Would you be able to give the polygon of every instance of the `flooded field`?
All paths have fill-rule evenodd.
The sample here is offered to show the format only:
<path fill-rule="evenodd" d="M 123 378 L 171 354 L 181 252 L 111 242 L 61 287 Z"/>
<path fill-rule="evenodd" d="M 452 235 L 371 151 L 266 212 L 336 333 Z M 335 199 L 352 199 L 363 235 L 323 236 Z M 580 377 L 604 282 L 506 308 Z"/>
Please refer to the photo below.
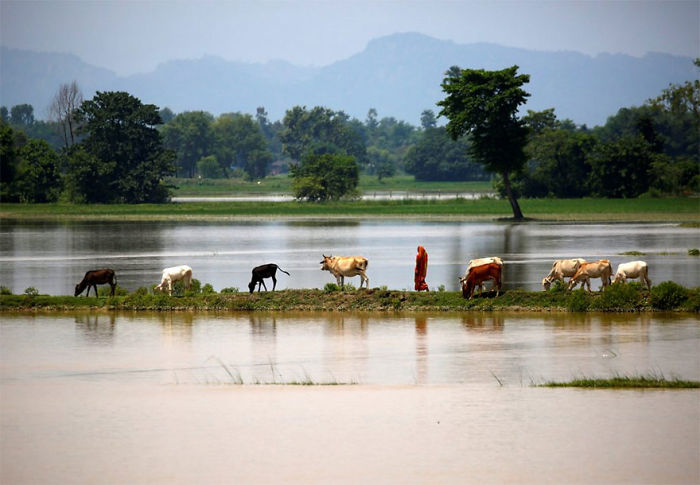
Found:
<path fill-rule="evenodd" d="M 150 314 L 67 313 L 50 315 L 3 314 L 0 324 L 0 483 L 397 483 L 697 483 L 700 478 L 700 391 L 616 391 L 536 388 L 533 384 L 576 377 L 608 377 L 612 375 L 652 374 L 700 380 L 700 327 L 695 316 L 668 315 L 424 314 L 413 315 L 282 313 L 229 314 L 185 313 Z"/>
<path fill-rule="evenodd" d="M 334 280 L 329 273 L 319 271 L 322 255 L 362 255 L 369 259 L 368 275 L 372 287 L 386 286 L 391 289 L 412 289 L 416 247 L 422 244 L 430 254 L 426 282 L 432 288 L 458 289 L 458 276 L 463 275 L 468 259 L 496 255 L 506 260 L 504 288 L 539 289 L 541 280 L 548 272 L 554 259 L 581 257 L 591 260 L 609 258 L 615 268 L 619 263 L 639 259 L 647 260 L 653 283 L 670 280 L 686 286 L 698 286 L 700 282 L 700 258 L 688 256 L 687 250 L 699 246 L 700 228 L 682 228 L 675 224 L 591 224 L 439 222 L 406 220 L 310 221 L 265 221 L 258 222 L 207 223 L 183 222 L 113 222 L 17 223 L 4 221 L 0 227 L 0 284 L 20 293 L 30 286 L 49 294 L 72 294 L 75 285 L 89 269 L 108 267 L 116 269 L 119 284 L 129 290 L 158 283 L 162 268 L 187 263 L 201 283 L 211 283 L 217 291 L 228 286 L 246 290 L 252 267 L 273 261 L 292 275 L 280 274 L 278 288 L 320 288 Z M 644 256 L 627 256 L 619 253 L 639 250 Z M 354 278 L 353 285 L 359 286 L 359 278 Z"/>

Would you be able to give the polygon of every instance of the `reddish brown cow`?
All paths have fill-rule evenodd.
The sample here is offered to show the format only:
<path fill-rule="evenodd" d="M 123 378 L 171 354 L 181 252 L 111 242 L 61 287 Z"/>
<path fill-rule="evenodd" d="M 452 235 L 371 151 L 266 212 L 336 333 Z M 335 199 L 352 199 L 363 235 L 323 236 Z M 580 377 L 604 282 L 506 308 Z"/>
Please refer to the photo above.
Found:
<path fill-rule="evenodd" d="M 86 272 L 86 273 L 82 281 L 76 285 L 74 296 L 78 296 L 80 294 L 87 288 L 86 296 L 89 296 L 90 288 L 94 288 L 95 297 L 97 294 L 97 284 L 109 284 L 111 288 L 111 296 L 115 295 L 116 279 L 115 272 L 111 269 L 100 269 Z"/>
<path fill-rule="evenodd" d="M 475 288 L 479 285 L 488 280 L 494 280 L 497 291 L 496 296 L 500 295 L 501 283 L 502 266 L 495 263 L 491 263 L 474 267 L 470 270 L 467 278 L 463 280 L 462 289 L 463 297 L 468 299 L 472 298 Z"/>

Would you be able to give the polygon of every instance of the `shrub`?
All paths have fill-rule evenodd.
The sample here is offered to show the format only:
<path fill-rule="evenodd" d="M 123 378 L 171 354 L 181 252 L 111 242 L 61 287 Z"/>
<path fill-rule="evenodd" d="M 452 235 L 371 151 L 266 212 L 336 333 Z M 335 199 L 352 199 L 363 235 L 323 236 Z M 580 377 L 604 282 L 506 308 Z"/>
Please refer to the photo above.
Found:
<path fill-rule="evenodd" d="M 36 296 L 39 294 L 38 290 L 34 287 L 29 287 L 25 289 L 24 294 L 32 297 L 35 296 Z"/>
<path fill-rule="evenodd" d="M 98 297 L 107 297 L 111 296 L 111 288 L 108 286 L 102 286 L 98 288 Z M 129 294 L 128 290 L 117 285 L 115 289 L 115 296 L 125 296 Z"/>
<path fill-rule="evenodd" d="M 220 290 L 221 295 L 222 294 L 229 294 L 238 293 L 239 291 L 240 290 L 236 287 L 227 287 Z"/>
<path fill-rule="evenodd" d="M 201 292 L 202 295 L 209 295 L 214 294 L 216 293 L 212 285 L 208 283 L 202 287 Z"/>
<path fill-rule="evenodd" d="M 700 249 L 696 248 L 694 248 L 688 250 L 688 255 L 693 256 L 700 256 Z"/>
<path fill-rule="evenodd" d="M 12 292 L 10 288 L 6 286 L 0 286 L 0 294 L 3 295 L 12 295 Z"/>
<path fill-rule="evenodd" d="M 651 303 L 654 308 L 665 310 L 669 310 L 677 308 L 688 299 L 687 289 L 671 281 L 666 281 L 654 286 L 651 291 Z"/>
<path fill-rule="evenodd" d="M 554 293 L 563 293 L 567 291 L 567 285 L 564 281 L 558 280 L 556 280 L 551 286 L 549 290 L 547 291 Z"/>
<path fill-rule="evenodd" d="M 568 310 L 572 312 L 582 312 L 587 311 L 591 303 L 591 298 L 585 289 L 581 288 L 572 292 L 568 300 L 567 305 Z"/>
<path fill-rule="evenodd" d="M 624 310 L 633 309 L 639 306 L 640 301 L 638 289 L 635 286 L 622 283 L 614 283 L 606 288 L 600 295 L 591 302 L 590 309 L 610 311 L 611 310 Z"/>
<path fill-rule="evenodd" d="M 446 285 L 442 284 L 438 286 L 438 292 L 445 292 L 446 290 L 445 286 Z"/>
<path fill-rule="evenodd" d="M 133 294 L 138 296 L 147 295 L 149 294 L 149 289 L 145 287 L 140 287 L 136 290 L 135 290 Z"/>
<path fill-rule="evenodd" d="M 335 292 L 340 290 L 340 288 L 337 284 L 333 283 L 327 283 L 324 287 L 324 292 L 327 293 Z"/>
<path fill-rule="evenodd" d="M 695 288 L 689 289 L 686 290 L 687 294 L 687 299 L 682 305 L 682 309 L 687 311 L 700 312 L 700 286 Z"/>

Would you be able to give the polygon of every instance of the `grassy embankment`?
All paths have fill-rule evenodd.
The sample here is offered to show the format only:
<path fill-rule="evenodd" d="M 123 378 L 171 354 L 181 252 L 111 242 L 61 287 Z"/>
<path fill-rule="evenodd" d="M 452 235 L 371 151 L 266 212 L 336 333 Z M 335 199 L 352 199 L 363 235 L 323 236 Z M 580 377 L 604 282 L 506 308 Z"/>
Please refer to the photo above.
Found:
<path fill-rule="evenodd" d="M 176 187 L 172 194 L 177 197 L 198 197 L 264 195 L 292 195 L 292 180 L 287 174 L 281 175 L 269 176 L 259 181 L 248 181 L 239 178 L 225 179 L 200 179 L 176 178 L 166 179 L 167 183 Z M 361 193 L 369 195 L 376 193 L 409 192 L 416 194 L 441 194 L 488 193 L 493 192 L 491 181 L 477 182 L 458 182 L 454 181 L 432 182 L 416 181 L 413 176 L 401 175 L 383 179 L 379 181 L 376 176 L 361 175 L 359 180 L 358 189 Z"/>
<path fill-rule="evenodd" d="M 203 202 L 156 204 L 94 204 L 90 205 L 70 204 L 0 204 L 0 219 L 41 220 L 223 220 L 240 218 L 283 217 L 309 218 L 420 217 L 462 220 L 488 220 L 511 217 L 512 213 L 508 201 L 492 199 L 405 200 L 367 200 L 318 203 L 296 202 Z M 537 220 L 595 222 L 609 221 L 616 222 L 676 222 L 695 223 L 700 222 L 700 200 L 692 198 L 647 199 L 524 199 L 519 202 L 526 217 Z"/>
<path fill-rule="evenodd" d="M 217 293 L 212 290 L 197 294 L 191 291 L 183 296 L 169 296 L 142 288 L 130 294 L 113 297 L 81 297 L 38 295 L 0 295 L 0 310 L 42 309 L 51 310 L 98 308 L 108 310 L 152 310 L 159 311 L 182 310 L 225 311 L 386 311 L 391 312 L 442 311 L 569 311 L 580 312 L 591 311 L 618 312 L 672 310 L 692 312 L 700 312 L 700 288 L 687 289 L 669 281 L 653 287 L 651 294 L 636 283 L 616 284 L 604 291 L 590 294 L 583 290 L 567 291 L 560 284 L 548 292 L 537 291 L 509 290 L 495 298 L 493 291 L 467 301 L 460 292 L 444 291 L 417 292 L 381 289 L 339 291 L 332 283 L 324 289 L 293 289 L 271 292 L 250 293 L 226 292 Z"/>

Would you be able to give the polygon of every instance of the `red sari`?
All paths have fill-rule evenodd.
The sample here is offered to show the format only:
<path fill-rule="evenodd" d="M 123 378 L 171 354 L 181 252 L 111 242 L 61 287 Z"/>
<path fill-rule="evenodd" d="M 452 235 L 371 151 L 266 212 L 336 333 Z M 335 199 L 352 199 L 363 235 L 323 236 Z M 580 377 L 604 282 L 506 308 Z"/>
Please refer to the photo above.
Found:
<path fill-rule="evenodd" d="M 417 250 L 416 263 L 414 274 L 415 288 L 416 291 L 421 291 L 423 290 L 428 291 L 428 286 L 425 279 L 427 273 L 428 255 L 424 247 L 418 246 Z"/>

